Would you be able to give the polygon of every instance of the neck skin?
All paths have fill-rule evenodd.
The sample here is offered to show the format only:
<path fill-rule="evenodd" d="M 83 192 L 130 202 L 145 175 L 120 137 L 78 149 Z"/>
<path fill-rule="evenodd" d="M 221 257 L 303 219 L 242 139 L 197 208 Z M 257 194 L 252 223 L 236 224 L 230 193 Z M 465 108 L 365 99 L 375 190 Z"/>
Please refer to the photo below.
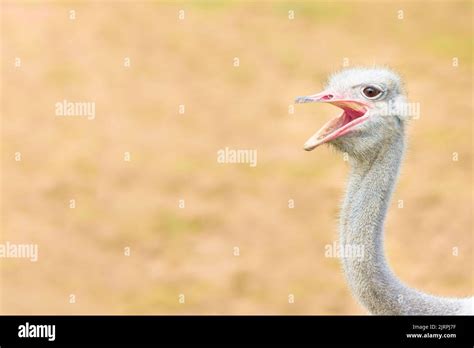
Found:
<path fill-rule="evenodd" d="M 397 179 L 404 150 L 404 137 L 401 133 L 386 141 L 382 147 L 377 148 L 376 152 L 370 154 L 370 160 L 359 158 L 351 158 L 351 171 L 346 194 L 341 212 L 340 229 L 340 242 L 343 246 L 362 247 L 364 252 L 362 257 L 343 257 L 343 268 L 351 290 L 360 302 L 373 314 L 456 314 L 460 309 L 462 300 L 434 297 L 409 288 L 400 282 L 389 268 L 385 257 L 383 245 L 383 227 L 392 192 Z"/>

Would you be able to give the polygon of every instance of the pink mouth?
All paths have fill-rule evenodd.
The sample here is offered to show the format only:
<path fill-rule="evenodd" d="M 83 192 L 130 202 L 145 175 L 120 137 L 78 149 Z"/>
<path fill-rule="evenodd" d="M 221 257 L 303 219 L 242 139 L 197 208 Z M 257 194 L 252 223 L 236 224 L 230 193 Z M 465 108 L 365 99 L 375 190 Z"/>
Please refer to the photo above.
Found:
<path fill-rule="evenodd" d="M 343 109 L 343 113 L 338 117 L 332 119 L 324 125 L 321 129 L 308 139 L 304 146 L 305 150 L 310 151 L 320 145 L 340 137 L 350 132 L 358 125 L 364 122 L 369 118 L 366 114 L 369 105 L 359 101 L 344 99 L 336 99 L 334 95 L 323 92 L 321 93 L 309 96 L 296 98 L 296 103 L 318 102 L 329 103 Z"/>

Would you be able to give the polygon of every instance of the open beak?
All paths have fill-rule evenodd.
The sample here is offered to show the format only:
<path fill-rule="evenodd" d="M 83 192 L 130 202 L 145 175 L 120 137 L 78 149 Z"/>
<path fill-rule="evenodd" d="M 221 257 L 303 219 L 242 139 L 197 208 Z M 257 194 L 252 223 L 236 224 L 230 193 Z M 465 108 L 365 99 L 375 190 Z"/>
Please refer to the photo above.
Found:
<path fill-rule="evenodd" d="M 334 95 L 328 92 L 323 92 L 308 96 L 297 97 L 295 101 L 297 103 L 307 103 L 312 102 L 325 103 L 329 103 L 342 109 L 343 113 L 338 117 L 332 119 L 324 125 L 321 129 L 308 139 L 304 145 L 304 149 L 307 151 L 311 151 L 318 146 L 340 137 L 350 132 L 355 127 L 368 119 L 366 113 L 368 109 L 368 105 L 360 101 L 351 100 L 342 98 L 338 98 Z"/>

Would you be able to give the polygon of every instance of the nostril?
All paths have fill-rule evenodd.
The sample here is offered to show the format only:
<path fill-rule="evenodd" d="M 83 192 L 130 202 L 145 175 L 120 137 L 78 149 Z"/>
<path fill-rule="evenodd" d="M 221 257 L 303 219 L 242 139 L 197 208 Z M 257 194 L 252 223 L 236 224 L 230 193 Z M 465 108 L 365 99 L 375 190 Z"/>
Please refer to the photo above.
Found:
<path fill-rule="evenodd" d="M 331 94 L 327 94 L 329 95 L 325 95 L 320 99 L 325 100 L 330 100 L 334 98 L 335 97 Z"/>

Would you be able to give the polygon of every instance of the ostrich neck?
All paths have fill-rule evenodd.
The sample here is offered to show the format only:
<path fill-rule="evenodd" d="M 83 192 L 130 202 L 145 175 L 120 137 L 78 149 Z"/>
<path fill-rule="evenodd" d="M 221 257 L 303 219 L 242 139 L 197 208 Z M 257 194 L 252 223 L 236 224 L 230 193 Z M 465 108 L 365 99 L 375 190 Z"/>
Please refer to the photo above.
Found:
<path fill-rule="evenodd" d="M 363 251 L 362 255 L 343 258 L 343 267 L 351 289 L 359 300 L 372 314 L 402 314 L 409 301 L 415 297 L 417 292 L 404 286 L 392 273 L 386 261 L 383 245 L 383 227 L 387 210 L 398 175 L 404 149 L 404 134 L 394 137 L 373 153 L 371 153 L 370 160 L 359 158 L 351 158 L 351 171 L 346 194 L 342 208 L 340 226 L 340 242 L 344 247 L 356 248 Z"/>
<path fill-rule="evenodd" d="M 352 291 L 361 303 L 373 314 L 447 315 L 458 314 L 473 314 L 473 298 L 450 298 L 433 296 L 408 287 L 398 280 L 388 265 L 385 257 L 383 243 L 383 227 L 392 192 L 397 179 L 404 150 L 404 136 L 403 131 L 368 156 L 351 158 L 351 171 L 347 191 L 342 208 L 340 226 L 340 243 L 344 246 L 344 250 L 355 250 L 363 250 L 361 254 L 353 253 L 342 258 L 344 271 L 350 287 Z"/>

